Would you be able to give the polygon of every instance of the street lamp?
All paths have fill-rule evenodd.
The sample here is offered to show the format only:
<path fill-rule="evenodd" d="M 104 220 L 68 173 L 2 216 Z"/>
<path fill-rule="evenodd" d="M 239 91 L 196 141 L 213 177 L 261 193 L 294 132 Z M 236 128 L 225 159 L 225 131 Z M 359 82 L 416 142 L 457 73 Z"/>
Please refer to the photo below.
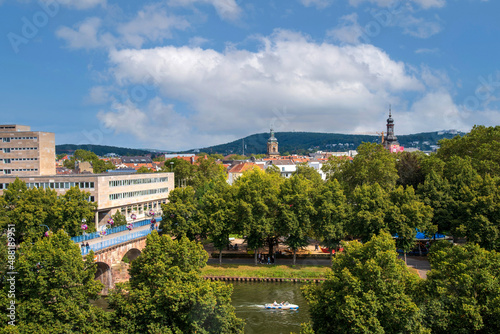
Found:
<path fill-rule="evenodd" d="M 43 224 L 39 225 L 40 226 L 44 226 L 48 229 L 47 230 L 44 234 L 44 236 L 48 237 L 49 235 L 50 229 L 47 225 Z"/>
<path fill-rule="evenodd" d="M 174 162 L 171 161 L 170 163 L 171 169 L 171 173 L 173 170 L 172 171 L 174 163 Z"/>
<path fill-rule="evenodd" d="M 81 229 L 82 227 L 83 232 L 83 236 L 84 236 L 83 240 L 86 240 L 86 235 L 87 237 L 86 230 L 88 229 L 88 225 L 86 224 L 86 220 L 84 217 L 81 222 L 82 222 Z"/>

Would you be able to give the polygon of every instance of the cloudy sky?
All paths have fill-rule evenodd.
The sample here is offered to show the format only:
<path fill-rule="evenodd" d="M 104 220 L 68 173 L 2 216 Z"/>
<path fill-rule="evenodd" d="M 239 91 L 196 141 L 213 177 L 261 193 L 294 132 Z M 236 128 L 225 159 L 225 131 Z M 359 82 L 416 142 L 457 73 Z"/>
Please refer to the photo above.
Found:
<path fill-rule="evenodd" d="M 349 133 L 366 133 L 384 131 L 389 105 L 392 106 L 396 135 L 447 129 L 467 131 L 475 124 L 500 125 L 500 2 L 491 0 L 167 0 L 160 1 L 68 0 L 0 0 L 1 25 L 0 54 L 0 123 L 30 124 L 33 130 L 56 132 L 56 143 L 86 143 L 141 148 L 181 150 L 223 143 L 255 133 L 266 132 L 272 126 L 278 131 L 303 131 Z"/>

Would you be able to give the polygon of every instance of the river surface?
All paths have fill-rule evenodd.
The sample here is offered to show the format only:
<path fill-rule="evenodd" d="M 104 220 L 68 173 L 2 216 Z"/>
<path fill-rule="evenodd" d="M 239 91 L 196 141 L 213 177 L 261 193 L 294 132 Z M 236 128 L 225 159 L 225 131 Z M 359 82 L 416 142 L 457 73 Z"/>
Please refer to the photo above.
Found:
<path fill-rule="evenodd" d="M 300 324 L 309 321 L 308 305 L 301 293 L 300 288 L 306 283 L 256 282 L 230 282 L 233 286 L 232 303 L 238 317 L 244 319 L 246 323 L 245 330 L 245 334 L 289 334 L 292 332 L 299 334 L 300 330 Z M 264 304 L 276 301 L 278 302 L 285 301 L 299 306 L 299 310 L 273 310 L 264 308 Z M 107 298 L 102 298 L 91 302 L 95 305 L 100 307 L 106 311 L 111 311 L 108 307 L 108 303 Z"/>
<path fill-rule="evenodd" d="M 307 303 L 301 293 L 300 288 L 303 284 L 299 283 L 282 283 L 278 282 L 274 283 L 252 282 L 232 282 L 234 289 L 232 296 L 232 305 L 235 307 L 236 315 L 240 318 L 244 319 L 246 323 L 245 330 L 245 334 L 290 334 L 291 332 L 300 333 L 300 324 L 310 320 Z M 286 301 L 299 306 L 299 310 L 273 310 L 264 308 L 264 303 L 273 303 L 276 299 L 277 302 Z"/>

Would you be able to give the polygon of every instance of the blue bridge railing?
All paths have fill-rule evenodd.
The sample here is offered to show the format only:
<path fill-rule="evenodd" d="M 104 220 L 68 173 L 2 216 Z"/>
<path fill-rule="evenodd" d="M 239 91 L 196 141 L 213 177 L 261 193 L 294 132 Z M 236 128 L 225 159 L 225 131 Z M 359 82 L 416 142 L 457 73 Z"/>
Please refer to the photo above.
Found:
<path fill-rule="evenodd" d="M 81 252 L 82 250 L 82 255 L 86 255 L 92 250 L 95 252 L 109 247 L 123 243 L 142 237 L 146 236 L 154 230 L 149 229 L 145 229 L 145 230 L 134 232 L 114 238 L 101 241 L 91 245 L 87 248 L 88 247 L 82 247 Z M 157 230 L 160 231 L 162 230 Z"/>
<path fill-rule="evenodd" d="M 90 233 L 88 233 L 84 235 L 76 236 L 71 238 L 71 240 L 77 243 L 90 240 L 92 239 L 99 238 L 100 236 L 98 231 Z M 122 225 L 122 226 L 113 227 L 113 228 L 106 229 L 106 235 L 108 235 L 121 232 L 127 230 L 126 225 Z M 139 227 L 144 226 L 150 224 L 152 217 L 151 218 L 143 220 L 137 221 L 133 223 L 134 227 Z M 157 217 L 155 217 L 155 218 L 157 222 L 161 221 L 161 216 Z"/>

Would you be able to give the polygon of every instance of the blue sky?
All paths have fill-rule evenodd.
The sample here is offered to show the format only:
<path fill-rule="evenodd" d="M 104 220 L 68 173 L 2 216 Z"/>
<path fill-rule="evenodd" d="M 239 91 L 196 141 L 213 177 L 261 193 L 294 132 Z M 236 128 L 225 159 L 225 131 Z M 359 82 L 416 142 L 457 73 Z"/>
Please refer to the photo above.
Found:
<path fill-rule="evenodd" d="M 305 131 L 347 133 L 366 133 L 384 131 L 389 103 L 392 107 L 396 134 L 406 134 L 447 129 L 467 131 L 475 124 L 491 126 L 500 124 L 500 24 L 498 20 L 500 2 L 491 0 L 280 0 L 175 0 L 153 1 L 73 0 L 0 0 L 1 25 L 0 54 L 0 98 L 1 123 L 30 124 L 33 130 L 56 132 L 56 143 L 86 143 L 127 147 L 181 150 L 223 143 L 255 133 L 268 131 L 271 126 L 277 131 Z"/>

